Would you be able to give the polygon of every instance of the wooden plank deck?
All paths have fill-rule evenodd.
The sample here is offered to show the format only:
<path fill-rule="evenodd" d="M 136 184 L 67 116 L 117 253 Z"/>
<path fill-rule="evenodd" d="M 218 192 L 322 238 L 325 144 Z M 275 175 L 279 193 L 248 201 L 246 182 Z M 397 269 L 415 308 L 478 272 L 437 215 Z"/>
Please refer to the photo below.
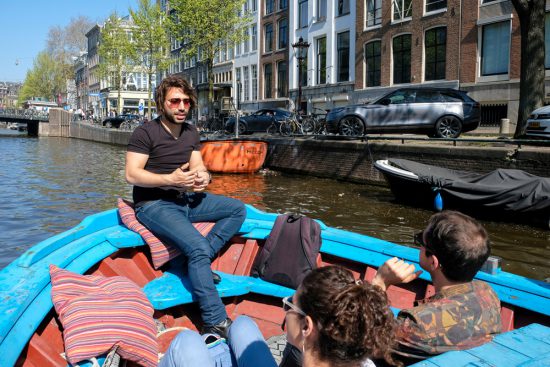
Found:
<path fill-rule="evenodd" d="M 531 324 L 531 325 L 505 333 L 501 334 L 494 338 L 491 342 L 481 346 L 467 350 L 449 352 L 412 365 L 416 367 L 487 367 L 491 366 L 516 367 L 535 367 L 550 366 L 550 328 L 537 324 Z"/>

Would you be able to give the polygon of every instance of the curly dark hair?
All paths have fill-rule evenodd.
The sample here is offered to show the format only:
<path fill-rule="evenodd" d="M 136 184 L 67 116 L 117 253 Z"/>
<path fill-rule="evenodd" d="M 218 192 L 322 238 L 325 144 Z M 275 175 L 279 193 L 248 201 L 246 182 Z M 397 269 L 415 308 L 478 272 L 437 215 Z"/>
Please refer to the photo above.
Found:
<path fill-rule="evenodd" d="M 472 218 L 462 213 L 455 211 L 446 210 L 446 211 L 432 215 L 424 232 L 427 244 L 438 258 L 441 264 L 441 269 L 443 273 L 448 279 L 456 281 L 471 281 L 490 255 L 490 244 L 487 232 L 479 222 Z"/>
<path fill-rule="evenodd" d="M 191 101 L 190 105 L 190 109 L 194 109 L 197 103 L 197 96 L 195 90 L 191 86 L 189 82 L 182 78 L 174 75 L 170 75 L 163 79 L 160 84 L 156 87 L 155 94 L 155 101 L 157 110 L 159 114 L 164 113 L 164 104 L 167 92 L 171 88 L 178 88 L 182 89 L 184 93 L 188 95 Z"/>
<path fill-rule="evenodd" d="M 319 336 L 313 347 L 319 358 L 335 365 L 347 365 L 360 362 L 366 358 L 384 359 L 387 363 L 400 365 L 391 358 L 391 349 L 394 345 L 395 320 L 392 312 L 389 307 L 387 295 L 381 289 L 365 282 L 356 282 L 352 273 L 348 270 L 339 266 L 326 266 L 314 270 L 306 276 L 300 286 L 296 295 L 298 305 L 316 324 L 319 331 Z"/>

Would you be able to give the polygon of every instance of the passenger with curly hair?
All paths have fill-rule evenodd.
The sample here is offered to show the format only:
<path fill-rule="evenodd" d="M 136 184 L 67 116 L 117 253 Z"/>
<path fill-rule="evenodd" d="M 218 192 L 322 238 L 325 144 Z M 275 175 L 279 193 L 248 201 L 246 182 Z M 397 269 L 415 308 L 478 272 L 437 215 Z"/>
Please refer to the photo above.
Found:
<path fill-rule="evenodd" d="M 283 299 L 283 308 L 286 312 L 283 324 L 288 342 L 300 351 L 301 360 L 298 362 L 305 367 L 329 367 L 350 366 L 365 367 L 374 365 L 371 359 L 382 360 L 391 365 L 400 365 L 392 359 L 391 352 L 394 342 L 394 316 L 388 305 L 387 295 L 380 288 L 356 279 L 350 271 L 340 266 L 328 266 L 315 269 L 306 276 L 294 295 Z M 241 315 L 233 323 L 229 330 L 228 340 L 233 362 L 228 362 L 228 358 L 208 350 L 198 334 L 190 331 L 182 332 L 176 337 L 159 366 L 164 367 L 210 366 L 269 367 L 277 366 L 257 326 L 252 319 Z M 292 364 L 284 357 L 279 367 L 286 367 Z"/>

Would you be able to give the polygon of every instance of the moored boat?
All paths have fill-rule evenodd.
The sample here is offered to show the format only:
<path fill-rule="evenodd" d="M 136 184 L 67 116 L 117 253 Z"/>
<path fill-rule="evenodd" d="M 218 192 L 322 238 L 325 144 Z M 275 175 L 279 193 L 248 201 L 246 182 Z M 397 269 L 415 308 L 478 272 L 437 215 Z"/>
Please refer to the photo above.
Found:
<path fill-rule="evenodd" d="M 53 309 L 49 268 L 51 264 L 75 273 L 98 275 L 109 277 L 119 275 L 127 278 L 142 288 L 155 310 L 154 316 L 158 328 L 160 351 L 164 350 L 181 327 L 195 329 L 200 328 L 198 310 L 185 286 L 186 278 L 181 273 L 181 265 L 177 259 L 157 270 L 152 265 L 150 250 L 139 235 L 125 227 L 115 209 L 90 216 L 74 228 L 37 244 L 0 272 L 0 366 L 54 366 L 65 365 L 62 329 Z M 217 286 L 231 318 L 245 314 L 255 319 L 266 338 L 281 334 L 280 325 L 285 313 L 280 306 L 280 298 L 292 294 L 294 290 L 251 277 L 250 272 L 256 255 L 268 236 L 276 218 L 276 214 L 267 214 L 247 205 L 247 217 L 238 234 L 224 248 L 211 267 L 222 276 L 222 282 Z M 339 264 L 348 268 L 360 279 L 371 280 L 378 266 L 395 255 L 418 266 L 418 249 L 402 246 L 371 237 L 329 227 L 321 223 L 323 245 L 318 261 L 319 265 Z M 550 327 L 550 286 L 546 283 L 504 272 L 500 268 L 488 266 L 489 272 L 479 272 L 477 278 L 490 283 L 501 299 L 503 330 L 507 331 L 535 323 Z M 415 300 L 434 294 L 428 274 L 423 273 L 419 279 L 399 287 L 391 287 L 388 291 L 391 304 L 395 309 L 413 306 Z"/>
<path fill-rule="evenodd" d="M 377 160 L 374 165 L 384 176 L 397 200 L 412 205 L 437 209 L 452 209 L 459 210 L 478 218 L 516 222 L 539 226 L 550 230 L 550 178 L 536 176 L 521 170 L 511 169 L 500 169 L 484 174 L 449 169 L 402 159 Z"/>
<path fill-rule="evenodd" d="M 201 142 L 202 145 L 201 150 L 205 166 L 212 172 L 227 173 L 252 173 L 257 171 L 263 166 L 267 152 L 267 143 L 262 141 L 231 139 L 223 140 L 210 140 Z"/>

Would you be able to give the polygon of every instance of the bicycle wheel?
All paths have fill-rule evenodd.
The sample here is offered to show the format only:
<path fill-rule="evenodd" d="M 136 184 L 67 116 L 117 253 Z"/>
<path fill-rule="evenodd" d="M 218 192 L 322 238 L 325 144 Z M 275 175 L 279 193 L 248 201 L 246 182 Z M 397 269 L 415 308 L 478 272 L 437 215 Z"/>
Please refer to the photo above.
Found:
<path fill-rule="evenodd" d="M 119 127 L 119 130 L 131 130 L 131 123 L 127 121 L 125 121 L 121 123 Z"/>
<path fill-rule="evenodd" d="M 310 117 L 303 119 L 302 124 L 301 123 L 303 133 L 307 135 L 315 133 L 315 120 L 312 118 Z"/>
<path fill-rule="evenodd" d="M 280 130 L 281 135 L 285 136 L 289 136 L 294 133 L 295 129 L 295 125 L 290 121 L 288 120 L 286 120 L 282 122 L 281 121 Z"/>
<path fill-rule="evenodd" d="M 279 130 L 275 124 L 276 123 L 272 123 L 267 129 L 267 134 L 273 135 L 277 133 Z"/>

